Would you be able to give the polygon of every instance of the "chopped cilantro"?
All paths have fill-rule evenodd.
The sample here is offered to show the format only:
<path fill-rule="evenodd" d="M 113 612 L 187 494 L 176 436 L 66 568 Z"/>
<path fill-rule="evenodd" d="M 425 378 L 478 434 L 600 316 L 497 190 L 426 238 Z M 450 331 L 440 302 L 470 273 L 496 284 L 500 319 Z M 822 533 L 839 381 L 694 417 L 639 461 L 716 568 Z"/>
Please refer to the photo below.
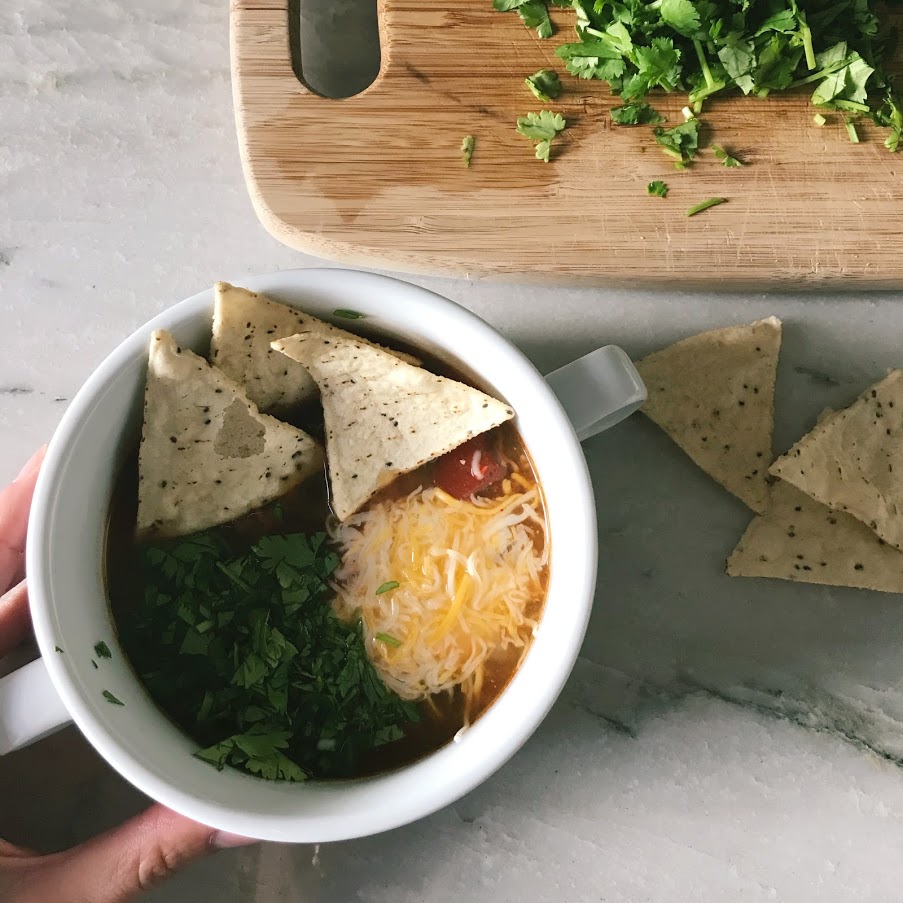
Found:
<path fill-rule="evenodd" d="M 554 30 L 550 19 L 546 0 L 493 0 L 493 5 L 496 10 L 501 11 L 516 10 L 527 28 L 535 29 L 537 34 L 541 38 L 547 38 L 551 36 Z"/>
<path fill-rule="evenodd" d="M 375 591 L 375 595 L 380 595 L 387 592 L 395 589 L 399 587 L 400 585 L 398 581 L 389 581 L 384 583 Z"/>
<path fill-rule="evenodd" d="M 473 136 L 467 134 L 462 141 L 461 148 L 460 148 L 465 166 L 470 167 L 475 144 L 475 140 Z"/>
<path fill-rule="evenodd" d="M 698 151 L 700 121 L 695 118 L 669 129 L 659 127 L 654 129 L 655 139 L 665 153 L 675 159 L 680 168 L 683 168 L 692 161 Z"/>
<path fill-rule="evenodd" d="M 366 315 L 357 311 L 348 309 L 337 309 L 333 311 L 334 316 L 345 319 L 354 320 L 366 318 Z"/>
<path fill-rule="evenodd" d="M 819 113 L 817 113 L 813 116 L 813 120 L 816 125 L 820 127 L 826 125 L 827 121 L 826 117 Z"/>
<path fill-rule="evenodd" d="M 845 121 L 845 126 L 851 143 L 858 144 L 860 141 L 858 133 L 853 119 L 847 118 Z"/>
<path fill-rule="evenodd" d="M 540 101 L 548 103 L 559 97 L 562 92 L 563 88 L 559 75 L 554 70 L 546 69 L 541 69 L 525 79 L 525 83 L 530 90 Z"/>
<path fill-rule="evenodd" d="M 104 641 L 100 641 L 94 645 L 95 654 L 100 658 L 111 659 L 112 655 L 107 645 Z"/>
<path fill-rule="evenodd" d="M 98 669 L 99 667 L 96 661 L 97 660 L 91 659 L 91 663 L 94 668 L 94 669 Z"/>
<path fill-rule="evenodd" d="M 687 96 L 689 114 L 698 114 L 709 97 L 732 90 L 759 97 L 806 86 L 813 92 L 811 100 L 822 109 L 866 116 L 889 131 L 884 146 L 896 152 L 903 136 L 903 118 L 889 63 L 895 47 L 894 21 L 875 0 L 836 0 L 821 4 L 794 0 L 538 0 L 492 0 L 496 10 L 517 10 L 526 24 L 544 38 L 553 33 L 547 10 L 550 5 L 572 8 L 577 39 L 555 48 L 570 74 L 578 78 L 604 80 L 624 102 L 624 109 L 643 102 L 650 91 L 681 92 Z M 634 124 L 630 112 L 612 114 L 616 124 Z"/>
<path fill-rule="evenodd" d="M 740 167 L 743 165 L 741 161 L 727 152 L 721 146 L 712 144 L 712 149 L 715 155 L 716 159 L 720 161 L 725 167 L 732 168 Z"/>
<path fill-rule="evenodd" d="M 376 633 L 375 638 L 379 641 L 383 642 L 393 647 L 399 647 L 402 645 L 402 641 L 389 634 L 380 632 L 382 633 Z"/>
<path fill-rule="evenodd" d="M 535 150 L 536 158 L 545 162 L 549 162 L 551 143 L 558 134 L 566 128 L 566 122 L 560 114 L 544 110 L 537 113 L 529 113 L 517 119 L 517 131 L 522 135 L 537 142 Z"/>
<path fill-rule="evenodd" d="M 644 102 L 636 102 L 614 107 L 610 110 L 611 119 L 615 124 L 627 126 L 644 125 L 656 125 L 665 122 L 665 118 L 649 104 Z"/>
<path fill-rule="evenodd" d="M 55 652 L 63 654 L 65 652 L 64 651 L 60 646 L 56 645 L 55 648 Z"/>
<path fill-rule="evenodd" d="M 686 213 L 686 217 L 692 217 L 712 207 L 725 203 L 727 198 L 713 197 L 699 203 L 688 209 Z"/>
<path fill-rule="evenodd" d="M 120 706 L 124 706 L 124 703 L 120 700 L 113 694 L 109 691 L 105 689 L 102 692 L 103 697 L 110 703 L 114 705 Z"/>
<path fill-rule="evenodd" d="M 663 198 L 667 197 L 669 189 L 665 182 L 658 180 L 650 182 L 647 186 L 647 193 L 652 196 L 657 196 Z"/>
<path fill-rule="evenodd" d="M 130 659 L 155 701 L 200 744 L 196 756 L 218 768 L 231 766 L 271 780 L 299 781 L 309 777 L 343 777 L 355 774 L 372 748 L 403 737 L 403 726 L 419 717 L 416 707 L 400 699 L 383 684 L 366 653 L 361 623 L 345 624 L 332 612 L 330 578 L 340 560 L 323 533 L 264 536 L 248 549 L 226 530 L 215 530 L 173 542 L 144 546 L 135 552 L 145 588 L 132 621 L 122 624 L 122 641 Z"/>

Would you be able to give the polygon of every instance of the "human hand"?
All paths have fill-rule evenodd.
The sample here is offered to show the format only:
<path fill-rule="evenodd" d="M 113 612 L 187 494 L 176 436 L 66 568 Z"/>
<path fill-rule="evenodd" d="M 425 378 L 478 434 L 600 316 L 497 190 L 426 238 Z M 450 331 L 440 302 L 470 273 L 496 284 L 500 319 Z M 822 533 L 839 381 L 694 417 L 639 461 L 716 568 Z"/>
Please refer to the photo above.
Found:
<path fill-rule="evenodd" d="M 119 827 L 69 850 L 45 856 L 0 840 L 0 899 L 5 903 L 123 903 L 162 881 L 183 866 L 218 849 L 248 844 L 253 841 L 207 828 L 156 804 Z M 43 449 L 34 455 L 13 483 L 0 493 L 0 594 L 0 658 L 26 638 L 30 625 L 24 567 L 24 554 L 28 516 L 35 485 L 44 454 Z"/>

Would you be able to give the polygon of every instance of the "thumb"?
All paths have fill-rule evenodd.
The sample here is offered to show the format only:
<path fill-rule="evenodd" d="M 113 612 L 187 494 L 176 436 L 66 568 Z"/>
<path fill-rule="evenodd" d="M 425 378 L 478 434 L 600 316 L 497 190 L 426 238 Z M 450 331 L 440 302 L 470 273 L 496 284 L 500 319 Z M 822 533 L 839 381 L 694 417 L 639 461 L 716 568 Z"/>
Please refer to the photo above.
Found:
<path fill-rule="evenodd" d="M 37 860 L 27 885 L 35 900 L 54 900 L 60 903 L 124 903 L 143 891 L 155 886 L 186 865 L 219 849 L 250 844 L 252 840 L 222 833 L 194 822 L 159 805 L 155 805 L 120 826 L 70 850 Z"/>

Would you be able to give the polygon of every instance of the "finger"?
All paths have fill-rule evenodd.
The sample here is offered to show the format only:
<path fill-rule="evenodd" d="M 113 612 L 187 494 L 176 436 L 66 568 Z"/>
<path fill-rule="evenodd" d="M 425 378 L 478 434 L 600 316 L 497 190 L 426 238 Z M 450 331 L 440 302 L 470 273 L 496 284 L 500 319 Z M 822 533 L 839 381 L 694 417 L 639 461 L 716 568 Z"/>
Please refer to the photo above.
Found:
<path fill-rule="evenodd" d="M 32 457 L 19 474 L 14 482 L 0 492 L 0 594 L 24 578 L 24 553 L 29 512 L 37 478 L 46 448 L 41 448 Z"/>
<path fill-rule="evenodd" d="M 0 657 L 6 655 L 22 642 L 29 635 L 30 623 L 26 582 L 24 580 L 0 597 Z"/>
<path fill-rule="evenodd" d="M 11 548 L 0 541 L 0 593 L 6 592 L 10 587 L 24 579 L 24 562 L 25 558 L 24 551 Z"/>
<path fill-rule="evenodd" d="M 40 867 L 33 870 L 27 884 L 35 900 L 53 900 L 57 903 L 124 903 L 143 891 L 155 886 L 189 863 L 211 853 L 224 846 L 235 846 L 253 841 L 221 836 L 213 829 L 202 826 L 159 805 L 155 805 L 117 828 L 68 851 L 38 860 Z"/>

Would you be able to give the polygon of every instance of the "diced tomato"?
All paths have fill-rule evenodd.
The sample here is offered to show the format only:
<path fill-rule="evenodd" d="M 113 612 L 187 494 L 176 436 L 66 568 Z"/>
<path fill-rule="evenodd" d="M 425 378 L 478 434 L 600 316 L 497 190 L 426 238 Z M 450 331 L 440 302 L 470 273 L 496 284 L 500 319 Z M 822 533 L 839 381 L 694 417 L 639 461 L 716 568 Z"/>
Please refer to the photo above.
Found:
<path fill-rule="evenodd" d="M 480 435 L 468 441 L 435 461 L 434 468 L 434 479 L 437 486 L 455 498 L 463 499 L 482 491 L 503 479 L 506 474 L 506 468 L 500 461 L 494 448 L 486 435 Z"/>

